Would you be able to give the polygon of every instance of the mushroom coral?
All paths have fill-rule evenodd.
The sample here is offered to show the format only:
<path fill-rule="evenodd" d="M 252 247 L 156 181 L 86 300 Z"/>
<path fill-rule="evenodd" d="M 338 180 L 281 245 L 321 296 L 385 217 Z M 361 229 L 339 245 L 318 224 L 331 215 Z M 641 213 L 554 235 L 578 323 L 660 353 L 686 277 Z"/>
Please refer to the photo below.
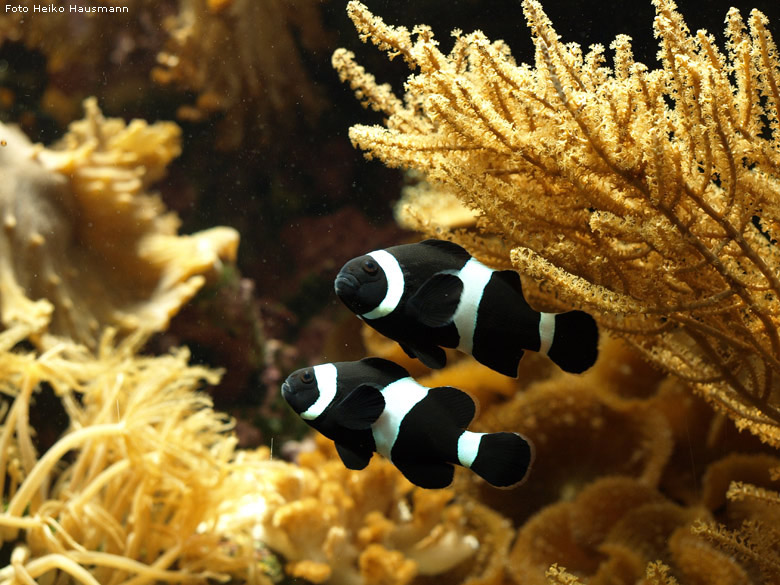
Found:
<path fill-rule="evenodd" d="M 185 236 L 176 236 L 179 221 L 175 214 L 166 213 L 160 198 L 147 190 L 163 176 L 167 164 L 180 153 L 180 130 L 175 124 L 162 122 L 150 125 L 141 120 L 104 119 L 94 99 L 85 101 L 86 119 L 72 123 L 67 134 L 52 149 L 33 144 L 12 126 L 0 125 L 0 132 L 7 146 L 0 148 L 0 168 L 5 179 L 0 186 L 0 318 L 6 329 L 21 325 L 44 350 L 64 338 L 95 348 L 106 327 L 115 327 L 122 335 L 141 328 L 147 334 L 164 329 L 172 315 L 203 285 L 206 277 L 220 268 L 222 261 L 234 261 L 238 243 L 238 232 L 224 226 Z"/>

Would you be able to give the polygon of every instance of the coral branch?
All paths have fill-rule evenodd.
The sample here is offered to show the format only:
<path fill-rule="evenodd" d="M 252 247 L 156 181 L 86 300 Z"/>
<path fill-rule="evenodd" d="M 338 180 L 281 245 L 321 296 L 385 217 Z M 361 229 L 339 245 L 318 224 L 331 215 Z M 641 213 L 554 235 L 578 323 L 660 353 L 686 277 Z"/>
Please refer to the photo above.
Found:
<path fill-rule="evenodd" d="M 769 443 L 780 447 L 780 253 L 774 241 L 780 233 L 778 111 L 780 85 L 778 52 L 762 14 L 754 10 L 746 26 L 737 10 L 728 11 L 725 53 L 704 30 L 692 34 L 672 0 L 656 0 L 655 32 L 659 42 L 662 67 L 653 71 L 634 61 L 628 36 L 620 35 L 612 44 L 614 67 L 607 67 L 604 47 L 596 44 L 586 55 L 576 44 L 564 44 L 537 0 L 522 1 L 536 50 L 534 66 L 516 64 L 503 43 L 488 41 L 482 33 L 456 34 L 455 48 L 443 57 L 428 27 L 391 28 L 355 1 L 348 10 L 365 41 L 370 39 L 383 50 L 404 55 L 409 66 L 421 70 L 409 79 L 403 101 L 391 97 L 350 60 L 334 60 L 342 78 L 357 86 L 360 98 L 389 115 L 385 128 L 356 126 L 349 131 L 354 144 L 391 166 L 421 171 L 436 189 L 453 193 L 478 214 L 485 235 L 498 235 L 509 244 L 513 265 L 536 280 L 542 291 L 563 305 L 592 311 L 602 328 L 624 337 L 661 368 L 681 376 L 710 401 Z M 436 225 L 420 217 L 418 225 Z"/>

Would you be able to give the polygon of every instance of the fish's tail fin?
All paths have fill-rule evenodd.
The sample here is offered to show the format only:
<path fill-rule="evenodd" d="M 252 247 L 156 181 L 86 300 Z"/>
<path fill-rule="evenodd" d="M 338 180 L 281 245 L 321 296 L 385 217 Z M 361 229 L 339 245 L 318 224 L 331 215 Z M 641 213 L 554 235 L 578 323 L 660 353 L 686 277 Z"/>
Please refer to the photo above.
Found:
<path fill-rule="evenodd" d="M 532 443 L 522 435 L 510 432 L 502 432 L 482 434 L 465 431 L 461 437 L 458 447 L 460 463 L 469 468 L 495 487 L 512 487 L 524 481 L 529 471 L 534 458 L 534 449 Z M 468 444 L 477 447 L 469 449 Z"/>
<path fill-rule="evenodd" d="M 591 315 L 582 311 L 571 311 L 555 315 L 555 329 L 552 343 L 547 354 L 563 371 L 574 373 L 581 373 L 593 366 L 598 356 L 598 345 L 599 333 L 597 324 Z"/>

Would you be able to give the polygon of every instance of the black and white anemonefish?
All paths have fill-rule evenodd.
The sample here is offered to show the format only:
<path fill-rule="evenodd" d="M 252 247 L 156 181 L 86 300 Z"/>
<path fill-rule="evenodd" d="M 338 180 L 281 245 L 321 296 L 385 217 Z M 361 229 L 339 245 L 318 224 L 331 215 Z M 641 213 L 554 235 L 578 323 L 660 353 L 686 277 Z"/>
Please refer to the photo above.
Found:
<path fill-rule="evenodd" d="M 564 371 L 578 373 L 585 371 L 597 361 L 598 329 L 593 317 L 584 312 L 547 313 L 534 311 L 525 300 L 519 275 L 511 270 L 499 271 L 491 269 L 472 257 L 465 249 L 451 242 L 431 239 L 415 244 L 401 245 L 375 251 L 347 262 L 335 278 L 335 292 L 345 305 L 367 323 L 384 335 L 399 342 L 408 355 L 415 357 L 431 368 L 442 368 L 447 362 L 442 347 L 455 348 L 472 355 L 477 361 L 507 376 L 517 377 L 518 365 L 525 349 L 548 355 Z"/>
<path fill-rule="evenodd" d="M 442 488 L 450 485 L 454 473 L 453 464 L 469 468 L 494 486 L 509 487 L 524 481 L 533 459 L 532 444 L 522 435 L 508 432 L 478 433 L 465 430 L 475 415 L 475 403 L 469 395 L 454 387 L 427 388 L 414 381 L 403 367 L 382 358 L 366 358 L 360 361 L 329 363 L 300 369 L 292 373 L 282 385 L 282 394 L 291 407 L 312 427 L 335 442 L 337 450 L 345 466 L 351 469 L 364 469 L 374 452 L 378 452 L 392 462 L 410 482 L 424 488 Z"/>

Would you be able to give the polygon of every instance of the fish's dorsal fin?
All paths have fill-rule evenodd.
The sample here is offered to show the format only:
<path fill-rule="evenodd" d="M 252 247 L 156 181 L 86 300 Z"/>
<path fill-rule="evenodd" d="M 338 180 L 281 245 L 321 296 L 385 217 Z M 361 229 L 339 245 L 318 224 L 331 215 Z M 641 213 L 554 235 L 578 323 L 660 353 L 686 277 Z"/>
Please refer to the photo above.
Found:
<path fill-rule="evenodd" d="M 373 453 L 370 449 L 354 449 L 335 442 L 336 449 L 343 463 L 348 469 L 361 470 L 367 466 Z"/>
<path fill-rule="evenodd" d="M 340 426 L 354 430 L 361 430 L 368 429 L 378 419 L 385 407 L 384 398 L 379 390 L 375 387 L 363 384 L 353 390 L 337 404 L 333 408 L 332 415 Z"/>
<path fill-rule="evenodd" d="M 446 354 L 442 348 L 434 345 L 426 347 L 412 346 L 408 344 L 400 344 L 403 350 L 411 357 L 419 359 L 425 366 L 434 369 L 442 369 L 446 364 Z"/>
<path fill-rule="evenodd" d="M 476 404 L 472 397 L 465 392 L 457 388 L 448 386 L 430 388 L 428 393 L 428 397 L 432 398 L 449 417 L 458 429 L 466 429 L 476 415 Z"/>
<path fill-rule="evenodd" d="M 449 273 L 440 273 L 434 275 L 421 285 L 417 291 L 411 296 L 407 303 L 407 309 L 413 318 L 424 325 L 431 327 L 441 327 L 450 323 L 459 303 L 463 289 L 463 283 L 456 275 Z"/>
<path fill-rule="evenodd" d="M 419 244 L 438 248 L 441 250 L 460 258 L 467 260 L 471 258 L 471 254 L 458 244 L 449 241 L 436 239 L 428 239 L 418 243 Z"/>
<path fill-rule="evenodd" d="M 420 487 L 428 489 L 440 489 L 450 485 L 454 475 L 454 469 L 452 465 L 448 463 L 435 461 L 412 461 L 406 460 L 396 461 L 394 458 L 393 463 L 410 482 Z"/>
<path fill-rule="evenodd" d="M 524 298 L 520 276 L 515 270 L 502 270 L 493 272 L 493 278 L 497 278 L 509 286 Z"/>
<path fill-rule="evenodd" d="M 359 360 L 359 362 L 382 372 L 386 373 L 399 379 L 410 376 L 409 372 L 404 368 L 395 362 L 379 357 L 366 357 Z M 406 352 L 410 357 L 414 357 L 414 356 Z"/>

